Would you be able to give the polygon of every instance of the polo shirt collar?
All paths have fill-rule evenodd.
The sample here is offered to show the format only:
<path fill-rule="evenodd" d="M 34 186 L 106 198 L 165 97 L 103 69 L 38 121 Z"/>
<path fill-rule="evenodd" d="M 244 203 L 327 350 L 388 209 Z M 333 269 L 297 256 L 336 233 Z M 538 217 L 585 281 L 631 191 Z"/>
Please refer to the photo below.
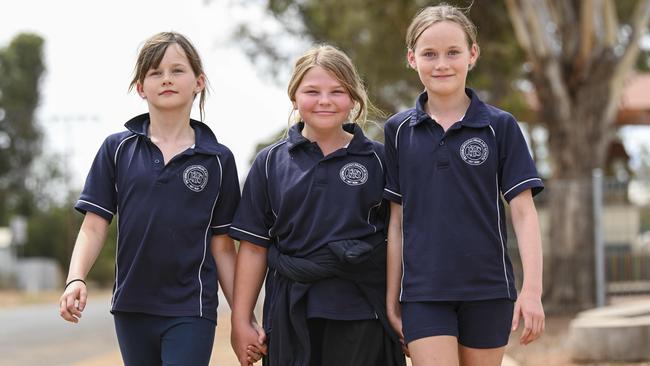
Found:
<path fill-rule="evenodd" d="M 218 146 L 218 142 L 215 135 L 207 125 L 194 119 L 190 119 L 190 126 L 194 129 L 195 137 L 195 141 L 194 152 L 211 155 L 219 154 Z M 150 118 L 148 113 L 144 113 L 133 118 L 124 125 L 128 130 L 138 135 L 149 139 L 148 133 L 150 122 Z"/>
<path fill-rule="evenodd" d="M 490 121 L 488 117 L 488 111 L 485 104 L 472 89 L 466 87 L 465 91 L 470 100 L 470 104 L 464 116 L 460 122 L 462 126 L 477 128 L 485 127 L 489 125 Z M 431 117 L 425 112 L 425 106 L 428 99 L 428 95 L 425 89 L 418 97 L 416 101 L 416 106 L 411 117 L 410 125 L 413 126 L 417 125 Z"/>
<path fill-rule="evenodd" d="M 354 123 L 347 123 L 343 125 L 343 129 L 347 132 L 353 134 L 353 137 L 346 149 L 348 153 L 364 155 L 370 154 L 374 151 L 374 147 L 371 140 L 370 140 L 365 136 L 361 127 Z M 290 151 L 297 147 L 307 143 L 312 143 L 300 133 L 304 127 L 304 122 L 299 122 L 290 127 L 288 132 L 287 145 Z"/>

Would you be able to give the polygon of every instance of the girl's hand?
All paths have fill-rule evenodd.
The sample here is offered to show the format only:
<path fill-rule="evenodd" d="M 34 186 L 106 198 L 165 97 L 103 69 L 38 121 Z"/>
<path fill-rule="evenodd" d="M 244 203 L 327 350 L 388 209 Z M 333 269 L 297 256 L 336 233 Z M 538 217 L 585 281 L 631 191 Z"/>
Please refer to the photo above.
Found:
<path fill-rule="evenodd" d="M 521 317 L 523 317 L 524 323 L 524 328 L 520 337 L 520 344 L 526 345 L 539 338 L 544 331 L 545 327 L 545 316 L 541 300 L 541 296 L 536 294 L 525 291 L 522 291 L 517 300 L 515 305 L 512 323 L 512 331 L 514 332 L 518 328 Z"/>
<path fill-rule="evenodd" d="M 258 335 L 258 343 L 248 345 L 246 350 L 250 363 L 252 364 L 262 359 L 262 357 L 268 354 L 268 349 L 266 343 L 266 335 L 264 329 L 254 320 L 252 324 Z"/>
<path fill-rule="evenodd" d="M 86 284 L 82 281 L 76 281 L 69 284 L 60 298 L 59 302 L 60 306 L 60 316 L 67 321 L 74 323 L 78 323 L 82 315 L 82 312 L 86 306 L 87 296 L 87 291 Z"/>
<path fill-rule="evenodd" d="M 390 324 L 393 329 L 398 335 L 400 344 L 403 352 L 407 357 L 410 357 L 410 353 L 404 339 L 404 337 L 402 329 L 402 325 L 401 312 L 398 305 L 394 311 L 388 310 L 387 313 L 387 317 Z"/>
<path fill-rule="evenodd" d="M 253 364 L 258 361 L 261 360 L 264 354 L 262 350 L 257 346 L 253 344 L 247 346 L 246 351 L 249 363 Z"/>
<path fill-rule="evenodd" d="M 255 322 L 251 322 L 247 324 L 232 324 L 231 341 L 232 346 L 237 356 L 239 362 L 241 366 L 249 366 L 261 359 L 263 355 L 267 354 L 266 336 L 263 329 Z"/>

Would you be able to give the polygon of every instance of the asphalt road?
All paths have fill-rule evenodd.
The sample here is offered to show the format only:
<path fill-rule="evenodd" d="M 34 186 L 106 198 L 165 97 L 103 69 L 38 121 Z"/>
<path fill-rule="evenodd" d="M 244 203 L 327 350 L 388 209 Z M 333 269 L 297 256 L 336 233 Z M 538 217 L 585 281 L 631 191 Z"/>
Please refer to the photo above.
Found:
<path fill-rule="evenodd" d="M 82 320 L 76 324 L 65 322 L 58 316 L 58 308 L 56 303 L 0 309 L 0 366 L 71 365 L 107 353 L 114 352 L 118 347 L 113 324 L 112 317 L 109 312 L 110 299 L 106 297 L 89 298 L 89 303 L 83 313 Z"/>

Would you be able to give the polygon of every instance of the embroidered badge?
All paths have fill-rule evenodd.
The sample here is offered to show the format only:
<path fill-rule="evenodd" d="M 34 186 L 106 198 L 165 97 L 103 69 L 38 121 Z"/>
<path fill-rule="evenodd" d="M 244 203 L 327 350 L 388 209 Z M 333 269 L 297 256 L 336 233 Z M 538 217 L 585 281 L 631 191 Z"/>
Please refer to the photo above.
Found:
<path fill-rule="evenodd" d="M 353 162 L 347 164 L 341 168 L 340 173 L 340 177 L 342 181 L 351 186 L 356 186 L 364 184 L 368 178 L 368 172 L 365 166 L 359 163 Z"/>
<path fill-rule="evenodd" d="M 476 137 L 467 140 L 462 144 L 460 150 L 460 154 L 463 160 L 468 164 L 476 166 L 484 163 L 487 159 L 489 154 L 488 145 L 481 139 Z"/>
<path fill-rule="evenodd" d="M 206 186 L 208 181 L 208 170 L 204 166 L 198 165 L 191 165 L 184 170 L 183 175 L 183 179 L 186 186 L 191 190 L 195 192 L 199 192 L 203 190 Z"/>

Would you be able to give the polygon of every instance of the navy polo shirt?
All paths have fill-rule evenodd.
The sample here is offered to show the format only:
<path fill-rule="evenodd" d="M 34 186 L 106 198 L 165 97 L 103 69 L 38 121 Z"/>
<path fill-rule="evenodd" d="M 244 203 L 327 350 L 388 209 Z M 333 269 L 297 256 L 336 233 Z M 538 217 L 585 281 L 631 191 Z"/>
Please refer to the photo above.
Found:
<path fill-rule="evenodd" d="M 210 242 L 213 235 L 227 234 L 240 197 L 240 192 L 234 158 L 229 149 L 219 143 L 207 125 L 193 120 L 189 122 L 195 133 L 195 145 L 174 157 L 165 166 L 161 150 L 148 138 L 149 117 L 147 113 L 132 119 L 125 124 L 127 131 L 111 135 L 105 140 L 95 158 L 81 195 L 75 206 L 81 213 L 92 212 L 110 221 L 117 214 L 118 235 L 116 259 L 116 272 L 111 311 L 137 312 L 165 316 L 198 316 L 215 319 L 218 302 L 216 265 L 210 250 Z"/>
<path fill-rule="evenodd" d="M 463 119 L 453 125 L 446 131 L 425 112 L 427 93 L 422 93 L 417 100 L 416 107 L 394 115 L 385 124 L 387 179 L 384 197 L 401 204 L 403 209 L 403 276 L 400 301 L 456 301 L 501 298 L 516 299 L 513 270 L 506 249 L 506 226 L 503 199 L 509 201 L 524 190 L 531 189 L 534 196 L 544 188 L 520 129 L 512 115 L 482 102 L 472 90 L 467 89 L 466 93 L 472 99 Z"/>
<path fill-rule="evenodd" d="M 366 138 L 360 128 L 354 124 L 345 124 L 344 129 L 354 135 L 348 146 L 324 156 L 318 146 L 301 135 L 304 124 L 300 123 L 290 127 L 287 138 L 262 150 L 255 159 L 245 183 L 241 201 L 230 229 L 230 236 L 264 247 L 276 244 L 281 252 L 295 257 L 305 257 L 330 242 L 345 239 L 365 239 L 376 243 L 377 237 L 380 243 L 385 235 L 385 220 L 386 204 L 382 197 L 384 185 L 383 158 L 383 145 Z M 370 305 L 363 297 L 359 289 L 351 282 L 337 278 L 319 281 L 313 284 L 308 294 L 307 316 L 341 320 L 371 319 L 376 317 Z"/>

